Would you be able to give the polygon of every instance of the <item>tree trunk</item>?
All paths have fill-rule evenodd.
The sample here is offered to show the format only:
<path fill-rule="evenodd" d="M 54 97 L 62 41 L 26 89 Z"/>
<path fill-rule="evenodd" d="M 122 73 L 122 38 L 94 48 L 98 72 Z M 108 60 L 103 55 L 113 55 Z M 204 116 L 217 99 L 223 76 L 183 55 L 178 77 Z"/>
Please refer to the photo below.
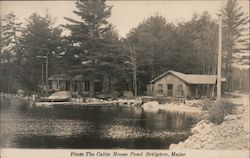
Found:
<path fill-rule="evenodd" d="M 136 71 L 134 71 L 133 74 L 133 82 L 134 92 L 134 96 L 137 97 L 137 82 Z"/>
<path fill-rule="evenodd" d="M 151 65 L 151 79 L 155 78 L 154 77 L 154 55 L 153 44 L 151 47 L 152 60 Z"/>

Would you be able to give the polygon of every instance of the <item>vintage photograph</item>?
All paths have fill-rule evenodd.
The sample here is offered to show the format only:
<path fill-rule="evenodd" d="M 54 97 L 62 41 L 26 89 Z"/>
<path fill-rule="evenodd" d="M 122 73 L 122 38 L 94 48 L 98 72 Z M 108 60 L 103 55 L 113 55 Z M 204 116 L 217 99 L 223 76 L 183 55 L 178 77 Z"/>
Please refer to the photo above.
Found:
<path fill-rule="evenodd" d="M 1 150 L 8 149 L 110 149 L 114 150 L 127 149 L 198 150 L 239 150 L 250 151 L 249 102 L 250 87 L 249 76 L 250 50 L 249 29 L 249 0 L 243 0 L 177 1 L 173 0 L 155 1 L 122 1 L 118 0 L 108 1 L 103 0 L 35 1 L 1 1 L 0 90 L 1 125 L 0 134 Z"/>

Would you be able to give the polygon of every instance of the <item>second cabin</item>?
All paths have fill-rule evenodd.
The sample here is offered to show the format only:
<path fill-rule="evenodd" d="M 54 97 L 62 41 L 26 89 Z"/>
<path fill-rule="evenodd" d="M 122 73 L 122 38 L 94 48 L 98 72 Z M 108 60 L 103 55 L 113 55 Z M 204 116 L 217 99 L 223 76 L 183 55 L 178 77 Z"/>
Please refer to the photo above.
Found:
<path fill-rule="evenodd" d="M 216 89 L 217 77 L 216 75 L 202 75 L 190 74 L 186 74 L 179 72 L 169 70 L 161 75 L 152 80 L 148 86 L 147 84 L 147 95 L 156 97 L 177 98 L 195 98 L 206 97 L 210 98 L 215 96 Z M 224 77 L 221 81 L 225 81 Z"/>

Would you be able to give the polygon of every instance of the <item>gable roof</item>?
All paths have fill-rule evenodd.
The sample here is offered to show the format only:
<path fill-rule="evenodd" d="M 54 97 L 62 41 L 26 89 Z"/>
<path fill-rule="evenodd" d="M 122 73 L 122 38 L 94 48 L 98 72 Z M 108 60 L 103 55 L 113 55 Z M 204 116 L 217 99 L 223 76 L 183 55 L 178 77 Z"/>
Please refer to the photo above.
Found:
<path fill-rule="evenodd" d="M 62 74 L 53 74 L 47 79 L 50 80 L 70 80 L 70 77 L 68 75 Z"/>
<path fill-rule="evenodd" d="M 201 75 L 189 74 L 185 74 L 183 73 L 170 70 L 162 74 L 149 82 L 152 83 L 153 83 L 165 76 L 169 74 L 171 74 L 177 77 L 185 82 L 189 84 L 215 84 L 217 79 L 217 75 Z M 222 80 L 223 81 L 225 81 L 224 77 Z"/>

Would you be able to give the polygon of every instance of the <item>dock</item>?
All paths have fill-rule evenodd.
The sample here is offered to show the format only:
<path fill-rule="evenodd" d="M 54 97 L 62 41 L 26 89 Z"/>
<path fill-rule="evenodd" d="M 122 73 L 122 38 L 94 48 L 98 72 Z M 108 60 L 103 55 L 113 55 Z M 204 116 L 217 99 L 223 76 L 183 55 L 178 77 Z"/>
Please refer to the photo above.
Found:
<path fill-rule="evenodd" d="M 62 106 L 63 107 L 92 107 L 107 106 L 105 107 L 112 106 L 134 106 L 136 105 L 136 101 L 134 100 L 128 100 L 124 101 L 116 100 L 115 101 L 99 102 L 34 102 L 33 106 L 34 105 L 36 107 L 45 107 L 50 108 Z"/>

